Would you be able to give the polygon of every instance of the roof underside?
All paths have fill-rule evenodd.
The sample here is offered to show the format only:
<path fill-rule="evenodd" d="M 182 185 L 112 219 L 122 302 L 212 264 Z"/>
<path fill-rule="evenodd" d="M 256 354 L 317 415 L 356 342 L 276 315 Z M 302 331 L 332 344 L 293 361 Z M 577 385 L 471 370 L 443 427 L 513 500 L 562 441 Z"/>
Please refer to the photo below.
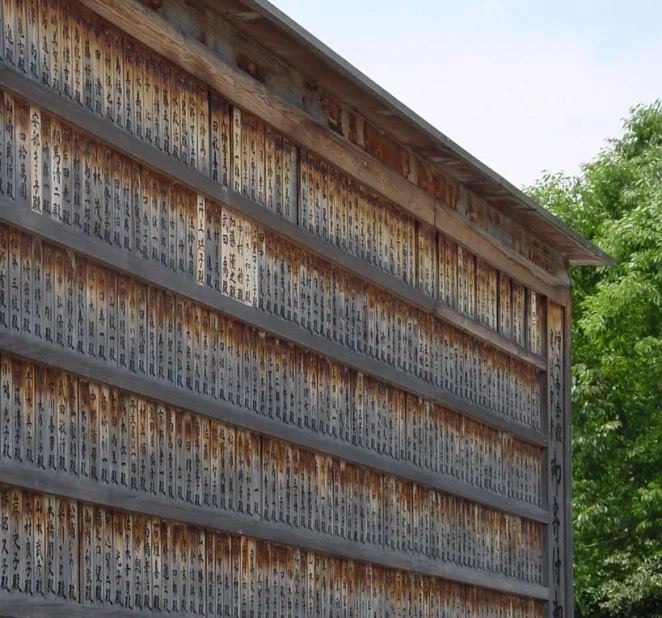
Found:
<path fill-rule="evenodd" d="M 267 50 L 324 90 L 331 92 L 344 104 L 353 108 L 373 125 L 396 139 L 441 172 L 464 185 L 562 254 L 570 265 L 609 265 L 614 263 L 612 258 L 567 226 L 524 193 L 463 149 L 355 68 L 266 0 L 204 0 L 207 4 L 237 28 L 258 42 Z"/>

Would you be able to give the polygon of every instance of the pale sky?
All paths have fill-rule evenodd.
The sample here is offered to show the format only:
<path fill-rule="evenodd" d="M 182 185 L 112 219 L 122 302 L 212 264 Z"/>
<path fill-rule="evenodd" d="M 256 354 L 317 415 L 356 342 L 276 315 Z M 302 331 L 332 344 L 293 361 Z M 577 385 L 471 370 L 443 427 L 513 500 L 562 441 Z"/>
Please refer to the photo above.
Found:
<path fill-rule="evenodd" d="M 544 170 L 577 173 L 580 164 L 593 158 L 609 136 L 617 136 L 630 107 L 638 103 L 650 103 L 662 96 L 662 0 L 403 0 L 272 0 L 276 6 L 438 129 L 518 187 L 532 183 Z"/>

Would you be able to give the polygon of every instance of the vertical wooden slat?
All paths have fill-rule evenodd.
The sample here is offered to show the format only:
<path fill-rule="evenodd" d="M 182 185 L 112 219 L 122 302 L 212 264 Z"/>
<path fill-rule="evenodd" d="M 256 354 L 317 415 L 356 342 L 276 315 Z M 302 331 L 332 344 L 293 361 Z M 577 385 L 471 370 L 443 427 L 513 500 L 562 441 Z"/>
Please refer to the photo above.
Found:
<path fill-rule="evenodd" d="M 567 330 L 565 325 L 563 309 L 549 301 L 547 310 L 548 404 L 547 402 L 550 442 L 548 457 L 548 502 L 550 510 L 550 524 L 548 528 L 548 581 L 550 588 L 550 599 L 548 615 L 552 616 L 569 611 L 566 605 L 567 583 L 565 577 L 565 562 L 567 558 L 565 537 L 566 531 L 566 508 L 564 500 L 565 483 L 567 479 L 566 470 L 567 462 L 565 453 L 567 436 L 564 424 L 565 419 L 566 394 L 564 383 L 566 376 L 566 353 L 564 341 Z"/>

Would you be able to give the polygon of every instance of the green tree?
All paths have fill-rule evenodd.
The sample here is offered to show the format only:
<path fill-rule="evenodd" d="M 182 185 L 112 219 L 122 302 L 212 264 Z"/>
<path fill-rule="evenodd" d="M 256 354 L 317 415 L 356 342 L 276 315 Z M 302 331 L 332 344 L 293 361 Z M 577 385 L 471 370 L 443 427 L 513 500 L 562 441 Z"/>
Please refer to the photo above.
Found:
<path fill-rule="evenodd" d="M 571 274 L 573 285 L 573 440 L 576 615 L 583 618 L 648 618 L 662 615 L 662 105 L 658 103 L 633 108 L 620 138 L 610 140 L 594 161 L 584 165 L 578 177 L 545 174 L 528 192 L 556 215 L 616 258 L 618 264 L 611 269 L 574 268 Z"/>

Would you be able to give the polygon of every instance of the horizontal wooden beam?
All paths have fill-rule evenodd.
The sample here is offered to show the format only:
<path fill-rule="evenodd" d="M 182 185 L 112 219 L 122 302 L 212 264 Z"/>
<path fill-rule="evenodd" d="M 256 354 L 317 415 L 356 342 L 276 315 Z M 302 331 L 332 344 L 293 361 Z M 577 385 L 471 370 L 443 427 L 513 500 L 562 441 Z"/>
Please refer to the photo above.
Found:
<path fill-rule="evenodd" d="M 562 282 L 556 277 L 481 230 L 448 205 L 441 202 L 362 150 L 318 123 L 299 108 L 277 97 L 261 82 L 227 64 L 209 48 L 199 41 L 188 37 L 158 13 L 133 0 L 80 0 L 80 2 L 114 25 L 204 82 L 238 106 L 254 114 L 277 129 L 290 139 L 335 165 L 416 217 L 440 230 L 446 235 L 535 291 L 563 303 L 565 296 Z"/>
<path fill-rule="evenodd" d="M 395 476 L 427 486 L 494 509 L 546 524 L 550 516 L 545 509 L 474 487 L 447 475 L 420 468 L 303 428 L 284 423 L 279 420 L 260 415 L 230 403 L 222 401 L 212 401 L 207 397 L 170 385 L 159 383 L 149 378 L 137 375 L 92 358 L 81 359 L 80 354 L 36 341 L 31 341 L 15 333 L 0 331 L 0 350 L 12 353 L 34 362 L 61 369 L 76 375 L 130 391 L 166 404 L 181 408 L 245 429 L 288 442 L 390 475 Z"/>
<path fill-rule="evenodd" d="M 0 468 L 0 482 L 39 492 L 43 492 L 81 501 L 172 520 L 192 525 L 328 554 L 344 559 L 370 563 L 389 568 L 405 570 L 521 596 L 548 600 L 548 588 L 507 577 L 482 572 L 468 568 L 426 559 L 368 545 L 363 545 L 306 530 L 272 522 L 266 522 L 235 513 L 179 503 L 163 498 L 97 483 L 64 477 L 52 472 L 35 470 L 21 465 L 3 462 Z"/>
<path fill-rule="evenodd" d="M 101 607 L 67 603 L 60 601 L 17 596 L 7 599 L 0 597 L 0 615 L 4 618 L 122 618 L 154 618 L 155 612 L 150 612 L 118 609 L 114 607 Z"/>
<path fill-rule="evenodd" d="M 534 353 L 454 310 L 396 277 L 343 250 L 323 240 L 261 206 L 256 202 L 221 185 L 145 142 L 134 138 L 105 119 L 89 113 L 65 99 L 55 96 L 51 90 L 24 77 L 5 66 L 0 65 L 0 85 L 18 96 L 29 100 L 50 113 L 72 124 L 130 157 L 192 189 L 214 201 L 225 204 L 269 230 L 340 267 L 356 274 L 375 285 L 423 311 L 436 315 L 448 323 L 513 357 L 528 363 L 542 371 L 546 370 L 546 362 L 542 356 Z"/>
<path fill-rule="evenodd" d="M 547 368 L 547 364 L 543 357 L 524 348 L 513 341 L 450 308 L 441 302 L 437 302 L 433 312 L 444 321 L 473 336 L 479 340 L 517 359 L 529 363 L 544 372 Z M 426 309 L 417 303 L 410 300 L 409 302 L 422 309 Z M 414 289 L 416 295 L 427 296 Z M 408 300 L 403 295 L 399 297 Z"/>
<path fill-rule="evenodd" d="M 82 253 L 114 269 L 118 269 L 139 279 L 194 301 L 280 338 L 317 353 L 404 390 L 431 400 L 481 422 L 503 430 L 539 446 L 546 446 L 547 439 L 544 433 L 508 417 L 495 413 L 435 386 L 415 376 L 403 373 L 394 367 L 385 363 L 360 354 L 345 346 L 305 330 L 278 317 L 232 299 L 208 287 L 199 285 L 193 280 L 180 277 L 156 264 L 141 259 L 59 223 L 49 218 L 15 206 L 12 202 L 0 198 L 0 220 L 20 227 L 68 249 Z"/>
<path fill-rule="evenodd" d="M 606 264 L 604 253 L 579 236 L 506 180 L 451 140 L 317 39 L 267 0 L 201 0 L 209 10 L 191 9 L 191 2 L 176 0 L 155 0 L 140 0 L 154 8 L 159 8 L 169 21 L 211 47 L 231 64 L 257 76 L 272 89 L 282 92 L 289 86 L 288 98 L 323 125 L 328 125 L 378 158 L 388 160 L 388 165 L 416 184 L 420 181 L 419 169 L 423 168 L 424 182 L 455 185 L 459 183 L 477 192 L 470 197 L 472 202 L 479 195 L 488 202 L 492 212 L 501 211 L 512 221 L 508 226 L 526 228 L 529 246 L 539 244 L 542 239 L 547 246 L 561 248 L 572 264 Z M 564 270 L 564 256 L 560 253 L 552 258 Z M 388 38 L 384 37 L 382 45 L 388 45 Z M 352 8 L 346 12 L 349 19 L 352 15 Z M 312 82 L 316 88 L 305 87 Z M 526 247 L 520 249 L 525 256 Z"/>

